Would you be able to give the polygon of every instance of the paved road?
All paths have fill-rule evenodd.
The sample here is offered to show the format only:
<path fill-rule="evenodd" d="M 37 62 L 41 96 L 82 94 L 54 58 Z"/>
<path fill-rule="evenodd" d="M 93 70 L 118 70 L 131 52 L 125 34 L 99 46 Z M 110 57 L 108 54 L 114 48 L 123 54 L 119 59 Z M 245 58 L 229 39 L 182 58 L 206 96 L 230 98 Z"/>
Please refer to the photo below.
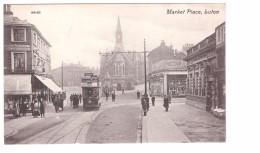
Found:
<path fill-rule="evenodd" d="M 111 118 L 115 113 L 117 115 L 122 113 L 122 109 L 123 111 L 128 112 L 124 119 L 128 118 L 129 124 L 136 126 L 141 121 L 138 119 L 138 115 L 141 116 L 139 108 L 139 103 L 133 96 L 133 94 L 121 95 L 118 92 L 116 102 L 112 102 L 111 98 L 107 101 L 103 101 L 101 108 L 98 110 L 87 111 L 83 111 L 82 104 L 77 108 L 73 109 L 70 105 L 66 107 L 63 112 L 58 113 L 54 113 L 54 109 L 53 106 L 49 106 L 49 110 L 46 111 L 46 118 L 34 118 L 28 114 L 28 116 L 15 119 L 9 119 L 5 120 L 5 129 L 12 128 L 14 132 L 9 135 L 5 137 L 5 144 L 14 144 L 18 143 L 23 144 L 63 144 L 82 143 L 86 143 L 86 137 L 91 126 L 93 122 L 97 116 L 101 115 L 97 121 L 99 123 L 102 119 L 102 113 L 105 112 L 105 116 L 109 114 Z M 136 142 L 137 133 L 138 128 L 131 128 L 134 131 L 131 131 L 129 127 L 128 131 L 129 134 L 127 141 L 132 143 L 134 138 Z M 115 124 L 122 120 L 119 118 L 112 118 Z M 114 140 L 110 142 L 120 142 L 121 138 L 119 137 L 120 140 Z M 90 129 L 101 128 L 96 125 Z M 118 111 L 113 111 L 114 109 Z M 101 99 L 104 100 L 104 98 Z"/>

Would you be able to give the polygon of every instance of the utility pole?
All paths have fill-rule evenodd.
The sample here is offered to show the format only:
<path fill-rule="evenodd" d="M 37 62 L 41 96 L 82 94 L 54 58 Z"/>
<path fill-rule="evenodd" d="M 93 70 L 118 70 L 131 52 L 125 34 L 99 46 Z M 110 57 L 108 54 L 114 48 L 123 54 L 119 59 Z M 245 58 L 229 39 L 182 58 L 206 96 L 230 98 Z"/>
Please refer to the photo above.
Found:
<path fill-rule="evenodd" d="M 62 91 L 63 89 L 63 60 L 62 62 Z"/>
<path fill-rule="evenodd" d="M 146 52 L 145 39 L 144 40 L 144 68 L 145 82 L 145 97 L 147 97 L 147 86 L 146 73 Z"/>

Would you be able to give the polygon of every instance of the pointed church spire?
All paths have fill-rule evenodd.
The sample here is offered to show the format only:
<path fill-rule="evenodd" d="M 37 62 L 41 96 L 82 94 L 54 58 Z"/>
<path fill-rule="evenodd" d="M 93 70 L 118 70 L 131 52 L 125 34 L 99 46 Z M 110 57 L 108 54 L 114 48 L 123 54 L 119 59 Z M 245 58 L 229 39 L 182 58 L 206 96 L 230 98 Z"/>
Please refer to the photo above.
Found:
<path fill-rule="evenodd" d="M 117 26 L 116 32 L 121 32 L 121 30 L 120 19 L 118 15 Z"/>
<path fill-rule="evenodd" d="M 121 30 L 120 19 L 118 15 L 117 23 L 116 34 L 115 33 L 116 39 L 116 43 L 114 51 L 124 51 L 124 49 L 122 39 L 122 31 Z"/>

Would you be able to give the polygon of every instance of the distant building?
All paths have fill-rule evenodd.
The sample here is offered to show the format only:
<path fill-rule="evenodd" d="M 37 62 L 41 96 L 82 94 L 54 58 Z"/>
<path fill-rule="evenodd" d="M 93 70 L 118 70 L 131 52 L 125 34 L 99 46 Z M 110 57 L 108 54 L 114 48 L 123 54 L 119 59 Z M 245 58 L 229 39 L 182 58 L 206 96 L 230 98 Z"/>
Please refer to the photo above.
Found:
<path fill-rule="evenodd" d="M 13 16 L 13 12 L 11 12 L 10 5 L 4 5 L 4 83 L 4 87 L 5 103 L 7 106 L 15 101 L 19 101 L 19 102 L 27 100 L 31 102 L 33 98 L 42 98 L 48 100 L 50 100 L 51 93 L 61 91 L 61 89 L 54 83 L 50 74 L 51 67 L 51 63 L 50 50 L 51 45 L 35 25 L 29 23 L 25 20 L 21 20 L 18 18 Z"/>
<path fill-rule="evenodd" d="M 225 23 L 223 23 L 215 29 L 214 33 L 207 37 L 191 48 L 187 52 L 187 58 L 184 59 L 187 63 L 188 70 L 187 87 L 188 91 L 186 103 L 191 105 L 202 109 L 208 111 L 213 111 L 217 108 L 225 109 L 225 48 Z"/>
<path fill-rule="evenodd" d="M 96 69 L 82 66 L 80 63 L 76 64 L 71 64 L 73 63 L 68 64 L 64 63 L 63 66 L 63 86 L 80 86 L 81 82 L 81 79 L 84 75 L 84 73 L 90 73 L 98 74 L 98 70 Z M 54 80 L 61 86 L 62 86 L 62 67 L 60 67 L 53 69 L 51 72 L 52 75 Z"/>
<path fill-rule="evenodd" d="M 123 89 L 125 90 L 129 90 L 134 89 L 135 85 L 140 83 L 143 82 L 144 78 L 144 67 L 143 58 L 142 54 L 138 53 L 130 52 L 126 52 L 123 45 L 122 38 L 122 33 L 121 29 L 120 20 L 118 16 L 116 34 L 115 33 L 116 40 L 115 47 L 113 51 L 112 52 L 108 52 L 104 55 L 101 55 L 100 66 L 100 72 L 101 86 L 104 88 L 114 89 L 119 91 Z"/>
<path fill-rule="evenodd" d="M 166 46 L 164 41 L 162 39 L 160 46 L 159 46 L 151 51 L 148 55 L 148 70 L 149 86 L 150 94 L 153 95 L 161 96 L 166 95 L 170 95 L 174 97 L 178 97 L 185 96 L 186 94 L 186 83 L 187 73 L 186 62 L 183 60 L 186 56 L 184 52 L 178 52 L 177 49 L 172 49 L 172 45 L 168 46 Z"/>

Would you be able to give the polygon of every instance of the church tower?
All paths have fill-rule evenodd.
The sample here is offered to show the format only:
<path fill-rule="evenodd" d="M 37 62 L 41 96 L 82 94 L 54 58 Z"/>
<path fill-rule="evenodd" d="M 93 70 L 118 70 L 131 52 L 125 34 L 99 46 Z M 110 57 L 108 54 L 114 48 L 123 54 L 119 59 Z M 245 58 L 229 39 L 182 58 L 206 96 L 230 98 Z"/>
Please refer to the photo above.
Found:
<path fill-rule="evenodd" d="M 122 39 L 122 34 L 120 22 L 119 15 L 118 17 L 117 24 L 116 35 L 115 33 L 116 41 L 115 47 L 114 51 L 117 52 L 117 51 L 120 52 L 124 51 L 124 49 Z"/>

